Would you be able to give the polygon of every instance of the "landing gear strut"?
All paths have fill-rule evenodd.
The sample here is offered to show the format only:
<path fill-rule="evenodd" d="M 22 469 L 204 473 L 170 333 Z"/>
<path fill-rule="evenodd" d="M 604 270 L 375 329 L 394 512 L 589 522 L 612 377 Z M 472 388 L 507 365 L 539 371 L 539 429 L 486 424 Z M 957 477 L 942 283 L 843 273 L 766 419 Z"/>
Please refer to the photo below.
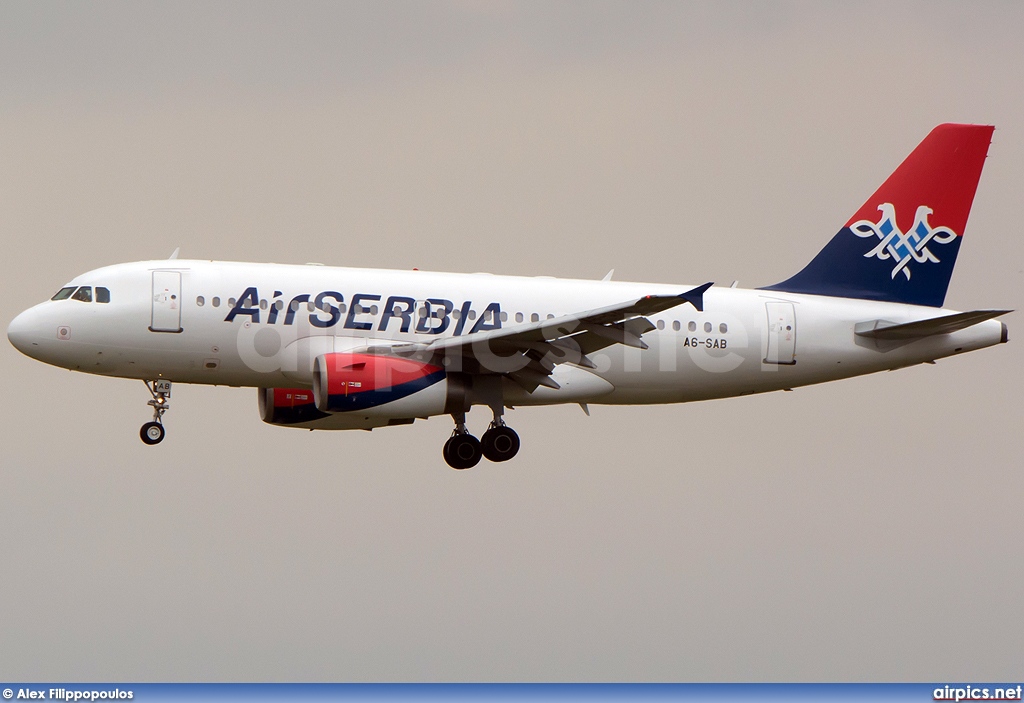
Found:
<path fill-rule="evenodd" d="M 520 447 L 520 440 L 516 432 L 505 424 L 501 415 L 502 407 L 494 411 L 494 418 L 480 441 L 470 433 L 466 426 L 464 413 L 453 414 L 456 426 L 451 436 L 444 445 L 443 452 L 444 459 L 452 468 L 461 470 L 471 468 L 479 463 L 482 456 L 493 462 L 507 461 L 516 455 Z"/>
<path fill-rule="evenodd" d="M 166 380 L 159 380 L 155 381 L 145 381 L 146 386 L 153 398 L 147 404 L 154 408 L 153 421 L 145 423 L 140 430 L 140 436 L 143 442 L 148 445 L 156 445 L 165 438 L 165 430 L 162 423 L 162 417 L 169 408 L 169 400 L 171 393 L 171 382 Z"/>

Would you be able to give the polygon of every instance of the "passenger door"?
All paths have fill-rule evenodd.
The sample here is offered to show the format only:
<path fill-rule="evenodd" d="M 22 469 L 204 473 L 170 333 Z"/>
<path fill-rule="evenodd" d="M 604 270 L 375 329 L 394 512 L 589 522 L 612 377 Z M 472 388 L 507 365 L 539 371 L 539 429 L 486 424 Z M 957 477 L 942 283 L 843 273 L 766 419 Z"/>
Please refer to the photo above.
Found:
<path fill-rule="evenodd" d="M 767 324 L 767 350 L 764 362 L 769 364 L 792 365 L 796 363 L 795 356 L 796 323 L 794 305 L 788 302 L 766 302 Z"/>
<path fill-rule="evenodd" d="M 183 331 L 180 324 L 181 318 L 181 274 L 177 271 L 152 271 L 152 310 L 150 330 L 156 332 L 168 332 L 177 333 Z"/>

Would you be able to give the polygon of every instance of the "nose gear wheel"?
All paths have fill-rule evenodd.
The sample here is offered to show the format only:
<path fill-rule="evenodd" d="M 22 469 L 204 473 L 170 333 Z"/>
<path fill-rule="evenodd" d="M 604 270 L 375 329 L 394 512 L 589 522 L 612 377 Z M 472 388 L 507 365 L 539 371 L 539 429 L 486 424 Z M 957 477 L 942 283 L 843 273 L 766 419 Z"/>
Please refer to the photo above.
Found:
<path fill-rule="evenodd" d="M 162 424 L 154 421 L 145 423 L 140 430 L 140 436 L 143 442 L 148 445 L 154 445 L 162 441 L 165 435 L 165 431 Z"/>

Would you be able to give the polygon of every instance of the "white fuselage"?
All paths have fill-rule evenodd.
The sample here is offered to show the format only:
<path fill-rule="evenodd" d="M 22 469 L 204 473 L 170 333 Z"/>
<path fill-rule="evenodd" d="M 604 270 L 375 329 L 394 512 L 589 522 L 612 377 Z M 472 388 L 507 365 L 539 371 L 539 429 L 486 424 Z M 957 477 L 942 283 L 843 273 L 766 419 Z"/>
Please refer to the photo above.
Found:
<path fill-rule="evenodd" d="M 59 300 L 44 302 L 24 312 L 10 326 L 9 337 L 19 350 L 46 363 L 79 371 L 110 376 L 204 384 L 261 387 L 310 387 L 313 359 L 321 354 L 405 342 L 422 342 L 481 329 L 504 328 L 653 295 L 677 295 L 692 286 L 508 276 L 184 260 L 121 263 L 78 276 L 69 286 L 101 286 L 110 290 L 110 303 Z M 685 304 L 648 317 L 657 328 L 643 335 L 647 350 L 615 344 L 592 354 L 595 370 L 563 363 L 551 375 L 561 388 L 538 387 L 531 392 L 506 382 L 504 402 L 507 406 L 569 402 L 616 404 L 676 403 L 785 389 L 920 363 L 1005 342 L 1005 326 L 992 319 L 962 330 L 897 344 L 879 342 L 854 335 L 857 324 L 878 320 L 899 324 L 954 312 L 909 305 L 766 291 L 713 287 L 704 294 L 704 312 Z M 253 288 L 254 298 L 243 306 L 238 303 Z"/>

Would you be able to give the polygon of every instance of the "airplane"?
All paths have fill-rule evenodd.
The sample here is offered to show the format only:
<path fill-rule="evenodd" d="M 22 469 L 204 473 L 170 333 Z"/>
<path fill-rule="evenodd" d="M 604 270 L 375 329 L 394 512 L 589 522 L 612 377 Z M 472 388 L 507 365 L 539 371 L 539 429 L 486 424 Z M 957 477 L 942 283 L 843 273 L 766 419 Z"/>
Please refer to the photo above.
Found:
<path fill-rule="evenodd" d="M 456 424 L 441 453 L 455 470 L 512 459 L 519 451 L 521 439 L 504 421 L 505 409 L 567 403 L 621 405 L 679 403 L 775 391 L 915 365 L 1009 341 L 1006 324 L 996 319 L 1010 310 L 953 311 L 942 308 L 994 127 L 948 123 L 935 128 L 802 270 L 780 283 L 753 289 L 611 281 L 569 279 L 176 259 L 123 263 L 93 270 L 70 281 L 51 298 L 21 313 L 9 324 L 8 339 L 23 354 L 52 365 L 86 373 L 145 381 L 154 415 L 140 430 L 142 441 L 151 446 L 163 441 L 172 382 L 258 388 L 259 415 L 266 424 L 312 430 L 376 429 L 448 414 Z M 492 420 L 479 440 L 467 428 L 467 414 L 474 405 L 489 408 Z"/>

